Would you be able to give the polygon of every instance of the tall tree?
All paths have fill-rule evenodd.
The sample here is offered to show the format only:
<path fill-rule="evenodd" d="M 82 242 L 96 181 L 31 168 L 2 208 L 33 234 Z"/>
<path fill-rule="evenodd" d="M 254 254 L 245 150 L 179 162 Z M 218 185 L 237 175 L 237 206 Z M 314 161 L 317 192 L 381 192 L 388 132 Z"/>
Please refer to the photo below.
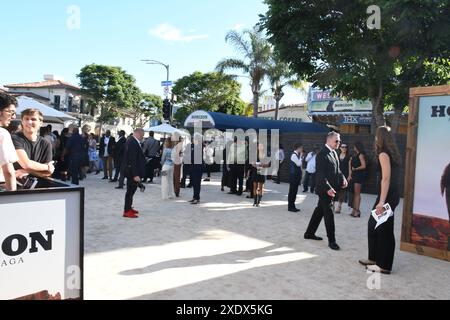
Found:
<path fill-rule="evenodd" d="M 419 75 L 426 66 L 426 62 L 449 57 L 450 22 L 449 7 L 449 0 L 381 0 L 377 2 L 382 14 L 374 18 L 381 21 L 380 28 L 370 29 L 367 23 L 370 17 L 366 11 L 373 2 L 368 0 L 348 1 L 344 0 L 324 1 L 302 0 L 298 1 L 284 0 L 265 0 L 269 7 L 267 14 L 261 18 L 261 23 L 268 31 L 269 37 L 284 60 L 292 64 L 293 70 L 315 85 L 323 88 L 332 87 L 349 98 L 360 99 L 370 99 L 374 107 L 374 122 L 378 125 L 384 124 L 383 112 L 386 98 L 397 90 L 405 91 L 405 85 L 414 85 L 414 81 L 404 81 L 406 77 L 411 80 L 412 74 Z"/>
<path fill-rule="evenodd" d="M 225 59 L 218 63 L 216 69 L 220 72 L 231 69 L 236 69 L 240 70 L 249 76 L 251 88 L 253 95 L 253 111 L 254 117 L 258 116 L 259 101 L 262 85 L 267 74 L 269 66 L 269 62 L 272 52 L 272 48 L 261 31 L 256 27 L 252 30 L 246 30 L 241 34 L 235 31 L 230 31 L 226 36 L 225 40 L 233 45 L 236 49 L 238 51 L 244 55 L 244 59 L 235 59 L 231 58 Z"/>
<path fill-rule="evenodd" d="M 119 116 L 121 112 L 135 105 L 140 91 L 136 86 L 134 77 L 127 73 L 119 67 L 92 64 L 84 67 L 77 76 L 80 81 L 80 86 L 83 94 L 89 97 L 95 107 L 100 109 L 100 116 L 98 120 L 101 122 L 107 122 Z"/>
<path fill-rule="evenodd" d="M 275 116 L 275 120 L 278 120 L 279 110 L 281 100 L 284 96 L 284 89 L 286 86 L 290 86 L 300 90 L 305 93 L 306 82 L 299 80 L 293 72 L 289 66 L 289 64 L 281 60 L 278 55 L 274 55 L 271 61 L 270 65 L 268 69 L 268 75 L 272 88 L 272 92 L 276 103 Z"/>
<path fill-rule="evenodd" d="M 163 102 L 162 97 L 152 94 L 141 93 L 135 97 L 137 98 L 131 108 L 122 111 L 121 115 L 132 119 L 136 127 L 142 127 L 151 119 L 162 120 L 162 110 Z"/>
<path fill-rule="evenodd" d="M 241 87 L 240 83 L 228 76 L 217 72 L 209 73 L 194 72 L 193 74 L 184 77 L 178 80 L 172 91 L 177 97 L 177 103 L 183 106 L 175 115 L 176 120 L 182 122 L 191 113 L 197 110 L 215 111 L 230 114 L 240 115 L 244 113 L 245 104 L 240 97 Z"/>

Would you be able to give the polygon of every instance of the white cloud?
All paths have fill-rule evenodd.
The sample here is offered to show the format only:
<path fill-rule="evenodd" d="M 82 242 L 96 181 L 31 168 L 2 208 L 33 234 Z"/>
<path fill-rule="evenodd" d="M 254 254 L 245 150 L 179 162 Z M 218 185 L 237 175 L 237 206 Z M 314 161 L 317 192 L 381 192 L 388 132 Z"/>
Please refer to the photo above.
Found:
<path fill-rule="evenodd" d="M 245 27 L 245 24 L 239 23 L 240 24 L 236 24 L 232 29 L 232 30 L 239 31 Z"/>
<path fill-rule="evenodd" d="M 149 33 L 154 36 L 161 39 L 166 41 L 183 42 L 191 42 L 195 40 L 205 39 L 209 37 L 208 35 L 183 35 L 182 31 L 174 26 L 166 23 L 163 23 L 150 30 Z"/>

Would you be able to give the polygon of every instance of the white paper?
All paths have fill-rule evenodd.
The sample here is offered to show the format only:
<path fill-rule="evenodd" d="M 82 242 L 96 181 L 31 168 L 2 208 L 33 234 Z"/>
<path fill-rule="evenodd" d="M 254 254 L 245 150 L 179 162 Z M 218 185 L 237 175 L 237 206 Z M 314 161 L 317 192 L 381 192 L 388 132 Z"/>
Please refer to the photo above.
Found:
<path fill-rule="evenodd" d="M 376 210 L 376 209 L 372 211 L 372 215 L 375 220 L 377 223 L 375 227 L 375 229 L 377 228 L 384 223 L 391 217 L 395 214 L 394 213 L 391 208 L 389 204 L 385 204 L 383 207 L 385 210 L 381 216 L 377 215 Z"/>

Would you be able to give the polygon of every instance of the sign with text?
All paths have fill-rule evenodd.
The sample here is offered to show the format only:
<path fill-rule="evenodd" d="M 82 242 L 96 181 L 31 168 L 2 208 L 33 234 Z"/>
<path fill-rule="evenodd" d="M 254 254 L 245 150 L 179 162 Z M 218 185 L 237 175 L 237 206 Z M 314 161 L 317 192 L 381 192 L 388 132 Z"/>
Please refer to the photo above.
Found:
<path fill-rule="evenodd" d="M 353 100 L 347 101 L 339 97 L 333 96 L 330 90 L 323 91 L 321 90 L 311 89 L 310 93 L 310 97 L 308 105 L 308 111 L 310 114 L 331 113 L 337 114 L 342 113 L 351 113 L 355 112 L 364 113 L 371 113 L 373 108 L 372 103 L 369 101 Z"/>
<path fill-rule="evenodd" d="M 39 191 L 26 191 L 22 192 L 0 194 L 0 300 L 11 299 L 36 300 L 54 300 L 81 299 L 81 250 L 80 193 L 75 192 L 61 193 L 42 193 L 40 196 Z"/>
<path fill-rule="evenodd" d="M 161 81 L 161 86 L 164 87 L 169 87 L 173 86 L 173 82 L 171 81 L 163 81 L 162 83 Z"/>

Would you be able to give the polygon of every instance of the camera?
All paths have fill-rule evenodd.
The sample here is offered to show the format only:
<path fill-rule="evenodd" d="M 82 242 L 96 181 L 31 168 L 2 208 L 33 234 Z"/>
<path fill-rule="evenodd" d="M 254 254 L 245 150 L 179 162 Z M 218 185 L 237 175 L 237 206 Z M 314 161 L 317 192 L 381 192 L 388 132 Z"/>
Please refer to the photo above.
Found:
<path fill-rule="evenodd" d="M 17 185 L 19 189 L 34 189 L 36 186 L 38 182 L 38 180 L 36 177 L 30 176 L 27 176 L 17 179 Z"/>
<path fill-rule="evenodd" d="M 145 186 L 142 182 L 138 182 L 140 183 L 137 183 L 137 185 L 141 192 L 145 192 L 146 187 Z"/>

